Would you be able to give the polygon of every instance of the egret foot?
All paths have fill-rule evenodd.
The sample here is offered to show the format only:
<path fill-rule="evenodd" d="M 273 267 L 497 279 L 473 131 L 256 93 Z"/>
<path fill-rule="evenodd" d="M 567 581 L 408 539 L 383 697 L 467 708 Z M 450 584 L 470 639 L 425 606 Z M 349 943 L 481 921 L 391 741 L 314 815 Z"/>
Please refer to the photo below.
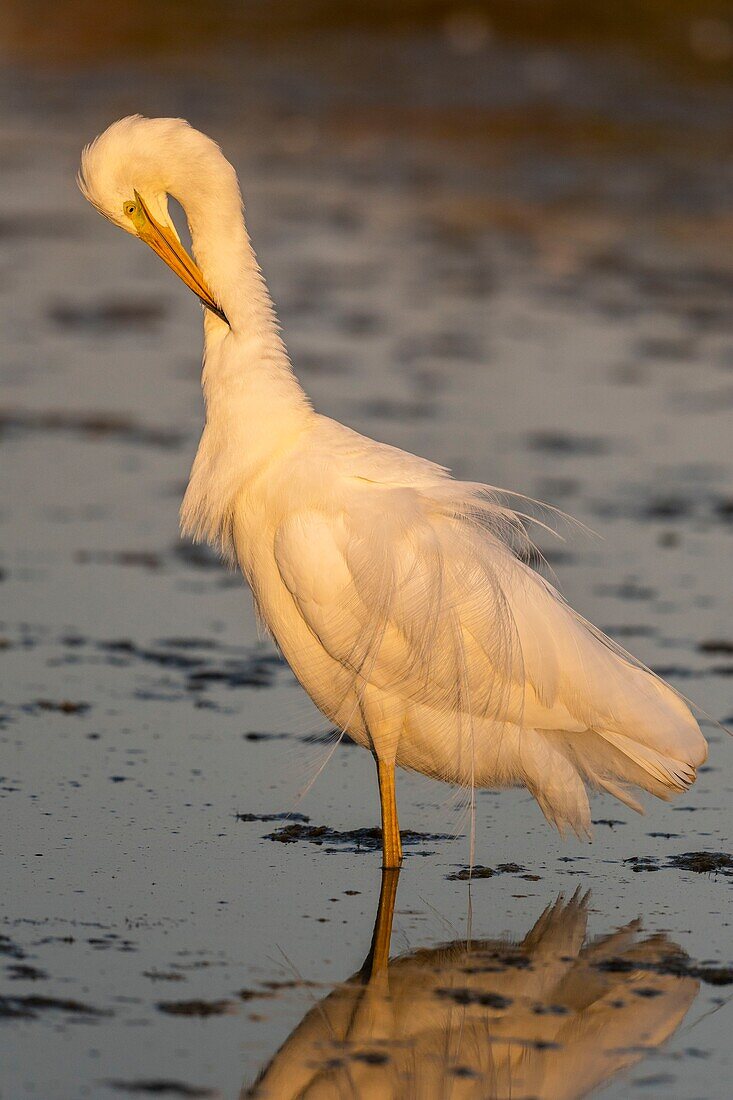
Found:
<path fill-rule="evenodd" d="M 403 859 L 402 847 L 398 821 L 395 785 L 395 771 L 394 764 L 388 764 L 377 758 L 377 766 L 381 807 L 383 850 L 383 869 L 394 869 L 400 867 Z"/>

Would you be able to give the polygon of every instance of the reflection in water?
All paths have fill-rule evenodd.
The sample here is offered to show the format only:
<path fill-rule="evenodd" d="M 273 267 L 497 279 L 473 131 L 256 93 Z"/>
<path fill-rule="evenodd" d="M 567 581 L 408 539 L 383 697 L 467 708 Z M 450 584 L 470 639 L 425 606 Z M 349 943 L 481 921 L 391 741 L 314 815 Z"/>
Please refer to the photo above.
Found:
<path fill-rule="evenodd" d="M 678 1027 L 698 993 L 699 983 L 693 978 L 656 971 L 683 957 L 683 951 L 661 934 L 641 939 L 637 921 L 601 938 L 586 942 L 589 893 L 550 904 L 519 945 L 502 941 L 457 942 L 388 960 L 398 872 L 384 871 L 371 949 L 360 972 L 311 1009 L 252 1086 L 240 1095 L 277 1100 L 350 1098 L 435 1100 L 477 1098 L 500 1100 L 571 1100 L 582 1097 L 665 1042 Z"/>

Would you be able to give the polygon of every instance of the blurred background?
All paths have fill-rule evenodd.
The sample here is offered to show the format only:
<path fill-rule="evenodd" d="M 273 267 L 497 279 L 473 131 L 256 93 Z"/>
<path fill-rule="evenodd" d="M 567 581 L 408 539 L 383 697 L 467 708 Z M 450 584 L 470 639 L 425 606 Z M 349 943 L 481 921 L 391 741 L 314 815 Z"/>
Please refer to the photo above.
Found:
<path fill-rule="evenodd" d="M 731 79 L 727 66 L 731 58 L 731 4 L 725 0 L 630 0 L 622 6 L 603 0 L 486 0 L 465 5 L 451 0 L 362 0 L 358 3 L 340 3 L 333 0 L 218 0 L 203 6 L 188 0 L 162 0 L 154 5 L 138 1 L 102 8 L 91 0 L 70 0 L 55 4 L 44 0 L 8 1 L 2 42 L 9 58 L 34 62 L 93 63 L 122 56 L 149 59 L 158 54 L 255 42 L 263 45 L 305 34 L 330 35 L 347 31 L 398 34 L 442 34 L 463 52 L 477 52 L 493 37 L 533 45 L 599 50 L 622 49 L 699 79 Z"/>
<path fill-rule="evenodd" d="M 304 801 L 296 794 L 323 756 L 319 720 L 257 630 L 243 586 L 204 550 L 178 542 L 177 509 L 201 428 L 199 307 L 154 255 L 102 220 L 75 189 L 80 148 L 123 114 L 181 115 L 219 141 L 240 174 L 250 232 L 273 294 L 296 371 L 319 409 L 369 434 L 449 465 L 456 473 L 547 499 L 604 536 L 596 539 L 561 525 L 567 541 L 541 540 L 569 600 L 718 719 L 733 722 L 730 557 L 733 532 L 733 4 L 724 0 L 361 0 L 160 0 L 102 4 L 88 0 L 5 0 L 0 27 L 0 609 L 3 1012 L 19 1019 L 3 1033 L 4 1096 L 235 1095 L 286 1037 L 311 1002 L 300 976 L 327 986 L 358 969 L 368 946 L 377 893 L 377 859 L 351 838 L 333 849 L 271 842 L 269 818 L 295 810 L 342 832 L 374 824 L 375 796 L 369 755 L 342 748 Z M 724 735 L 705 718 L 712 759 L 686 798 L 643 819 L 598 800 L 595 849 L 559 841 L 525 795 L 479 795 L 477 862 L 527 870 L 529 879 L 500 875 L 473 895 L 475 933 L 520 938 L 561 890 L 593 888 L 593 921 L 604 931 L 644 913 L 646 928 L 668 930 L 692 957 L 726 961 L 725 878 L 669 869 L 670 855 L 730 847 Z M 465 819 L 446 789 L 415 776 L 400 776 L 402 826 L 427 833 L 402 874 L 394 943 L 431 946 L 463 925 L 466 884 L 448 879 L 468 858 Z M 679 1036 L 650 1069 L 614 1082 L 605 1096 L 728 1097 L 728 1042 L 716 987 L 704 986 L 694 1040 Z"/>

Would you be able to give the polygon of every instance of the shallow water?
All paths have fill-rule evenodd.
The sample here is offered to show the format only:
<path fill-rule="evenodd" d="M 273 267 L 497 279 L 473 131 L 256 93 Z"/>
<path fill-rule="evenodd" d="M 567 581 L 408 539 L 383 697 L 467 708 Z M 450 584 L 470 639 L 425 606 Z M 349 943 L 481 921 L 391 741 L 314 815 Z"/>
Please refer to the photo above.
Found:
<path fill-rule="evenodd" d="M 467 884 L 468 817 L 449 790 L 417 776 L 399 776 L 401 826 L 414 831 L 397 892 L 388 970 L 383 903 L 380 950 L 366 967 L 381 887 L 372 833 L 379 807 L 370 757 L 344 744 L 304 798 L 298 795 L 326 755 L 325 726 L 257 631 L 242 582 L 177 537 L 177 507 L 201 423 L 198 309 L 155 259 L 85 208 L 72 183 L 80 146 L 113 118 L 130 111 L 184 114 L 220 139 L 241 173 L 252 235 L 271 285 L 298 373 L 320 409 L 378 437 L 444 462 L 460 474 L 546 498 L 603 535 L 602 541 L 573 530 L 543 546 L 570 601 L 719 720 L 733 719 L 730 554 L 733 517 L 731 263 L 727 170 L 719 161 L 731 93 L 669 86 L 632 65 L 490 44 L 482 57 L 459 57 L 430 37 L 390 42 L 367 36 L 251 54 L 163 66 L 163 71 L 4 72 L 0 99 L 2 398 L 1 619 L 2 998 L 3 1096 L 244 1096 L 264 1069 L 263 1095 L 286 1097 L 309 1081 L 315 1095 L 571 1096 L 721 1098 L 730 1095 L 730 867 L 677 855 L 731 852 L 727 735 L 706 722 L 712 757 L 689 794 L 640 818 L 606 798 L 594 802 L 595 844 L 559 840 L 525 793 L 478 794 L 476 860 L 486 871 Z"/>

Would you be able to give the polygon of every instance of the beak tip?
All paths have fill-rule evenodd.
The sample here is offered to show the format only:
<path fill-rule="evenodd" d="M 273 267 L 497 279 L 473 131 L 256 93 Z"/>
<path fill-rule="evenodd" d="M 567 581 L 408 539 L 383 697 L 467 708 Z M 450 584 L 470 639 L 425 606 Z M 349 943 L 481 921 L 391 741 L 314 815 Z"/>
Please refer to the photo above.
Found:
<path fill-rule="evenodd" d="M 135 197 L 144 220 L 144 233 L 138 228 L 138 236 L 155 251 L 171 269 L 199 299 L 205 307 L 229 325 L 228 318 L 214 298 L 199 267 L 188 254 L 173 230 L 159 224 L 150 212 L 139 193 L 135 191 Z"/>

